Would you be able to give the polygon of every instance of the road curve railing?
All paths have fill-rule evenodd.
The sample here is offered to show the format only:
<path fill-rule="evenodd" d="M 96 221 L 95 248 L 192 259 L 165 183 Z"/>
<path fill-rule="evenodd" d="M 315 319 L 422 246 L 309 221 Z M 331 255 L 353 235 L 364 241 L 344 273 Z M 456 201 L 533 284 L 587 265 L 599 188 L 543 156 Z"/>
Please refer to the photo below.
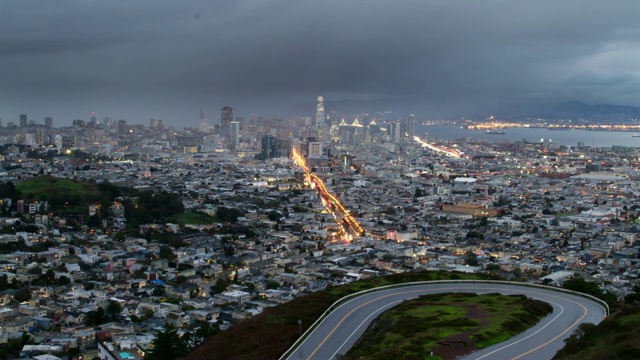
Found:
<path fill-rule="evenodd" d="M 421 281 L 401 283 L 381 286 L 356 292 L 343 297 L 332 304 L 296 341 L 280 358 L 280 360 L 287 359 L 297 348 L 317 327 L 330 313 L 342 303 L 346 301 L 368 293 L 393 288 L 406 287 L 418 285 L 457 283 L 475 283 L 498 284 L 526 287 L 532 287 L 572 294 L 587 298 L 601 305 L 605 313 L 605 317 L 609 316 L 610 310 L 608 304 L 603 300 L 591 295 L 567 289 L 544 285 L 519 282 L 495 280 L 433 280 L 431 281 Z"/>

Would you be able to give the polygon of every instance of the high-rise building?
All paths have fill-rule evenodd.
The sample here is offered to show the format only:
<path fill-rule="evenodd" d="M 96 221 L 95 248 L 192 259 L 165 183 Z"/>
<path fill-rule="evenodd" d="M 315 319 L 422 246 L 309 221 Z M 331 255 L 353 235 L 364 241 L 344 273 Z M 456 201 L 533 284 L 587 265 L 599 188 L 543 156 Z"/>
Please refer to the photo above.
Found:
<path fill-rule="evenodd" d="M 239 122 L 235 121 L 231 121 L 229 124 L 229 136 L 228 149 L 231 150 L 235 150 L 238 148 L 240 137 L 240 126 Z"/>
<path fill-rule="evenodd" d="M 126 120 L 119 120 L 117 123 L 117 129 L 118 133 L 123 134 L 127 133 L 128 131 L 128 126 Z"/>
<path fill-rule="evenodd" d="M 36 129 L 35 138 L 35 143 L 39 145 L 45 145 L 46 140 L 46 136 L 45 129 L 43 128 L 38 128 Z"/>
<path fill-rule="evenodd" d="M 291 157 L 292 144 L 292 140 L 289 138 L 278 138 L 275 140 L 275 144 L 274 157 Z"/>
<path fill-rule="evenodd" d="M 26 114 L 20 114 L 19 118 L 20 122 L 20 127 L 26 127 L 28 123 L 27 116 Z"/>
<path fill-rule="evenodd" d="M 323 122 L 325 117 L 324 112 L 324 103 L 323 96 L 318 96 L 317 100 L 316 117 L 315 121 L 317 125 L 318 124 Z"/>
<path fill-rule="evenodd" d="M 226 106 L 221 109 L 221 125 L 224 126 L 228 126 L 231 121 L 233 121 L 233 108 L 228 106 Z"/>
<path fill-rule="evenodd" d="M 50 128 L 54 127 L 53 126 L 53 118 L 51 117 L 45 117 L 44 121 L 45 123 L 45 127 Z"/>
<path fill-rule="evenodd" d="M 199 125 L 199 129 L 201 132 L 208 133 L 209 131 L 209 125 L 206 119 L 205 118 L 202 108 L 201 108 L 200 112 Z"/>
<path fill-rule="evenodd" d="M 409 139 L 410 140 L 412 141 L 414 137 L 415 133 L 415 114 L 409 114 L 407 127 L 407 131 Z"/>
<path fill-rule="evenodd" d="M 150 128 L 155 129 L 158 127 L 159 120 L 156 118 L 151 118 L 150 121 Z"/>
<path fill-rule="evenodd" d="M 310 158 L 318 158 L 322 156 L 323 152 L 323 144 L 320 142 L 309 142 L 308 145 L 309 145 L 308 156 Z"/>
<path fill-rule="evenodd" d="M 261 159 L 264 160 L 269 159 L 275 157 L 275 147 L 276 137 L 272 135 L 263 135 L 261 139 Z"/>

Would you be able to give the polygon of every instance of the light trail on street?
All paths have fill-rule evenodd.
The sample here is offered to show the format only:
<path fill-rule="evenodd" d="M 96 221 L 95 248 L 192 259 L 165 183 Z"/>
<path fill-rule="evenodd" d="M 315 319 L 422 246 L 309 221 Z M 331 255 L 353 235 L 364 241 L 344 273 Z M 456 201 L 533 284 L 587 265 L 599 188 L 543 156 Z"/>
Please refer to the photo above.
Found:
<path fill-rule="evenodd" d="M 426 142 L 418 137 L 419 136 L 414 136 L 414 140 L 433 151 L 445 154 L 446 155 L 452 157 L 459 158 L 463 157 L 457 151 L 445 149 Z"/>
<path fill-rule="evenodd" d="M 292 158 L 297 165 L 305 171 L 305 178 L 311 188 L 316 189 L 320 195 L 323 204 L 334 217 L 338 225 L 340 225 L 342 230 L 340 234 L 344 240 L 349 241 L 354 237 L 364 236 L 365 232 L 361 226 L 344 206 L 337 197 L 329 192 L 323 180 L 316 175 L 311 173 L 310 169 L 305 159 L 295 147 L 292 150 Z"/>

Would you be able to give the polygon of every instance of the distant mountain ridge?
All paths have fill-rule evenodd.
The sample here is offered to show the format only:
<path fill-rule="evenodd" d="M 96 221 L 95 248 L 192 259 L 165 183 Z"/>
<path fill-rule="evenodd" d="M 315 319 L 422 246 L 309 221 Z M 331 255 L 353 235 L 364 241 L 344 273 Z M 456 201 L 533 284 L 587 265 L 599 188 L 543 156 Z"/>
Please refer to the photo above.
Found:
<path fill-rule="evenodd" d="M 517 110 L 508 117 L 535 117 L 552 120 L 578 120 L 582 119 L 586 122 L 593 121 L 616 122 L 627 122 L 640 119 L 640 107 L 623 105 L 601 104 L 592 105 L 578 101 L 569 101 L 557 104 L 524 106 L 520 111 Z"/>

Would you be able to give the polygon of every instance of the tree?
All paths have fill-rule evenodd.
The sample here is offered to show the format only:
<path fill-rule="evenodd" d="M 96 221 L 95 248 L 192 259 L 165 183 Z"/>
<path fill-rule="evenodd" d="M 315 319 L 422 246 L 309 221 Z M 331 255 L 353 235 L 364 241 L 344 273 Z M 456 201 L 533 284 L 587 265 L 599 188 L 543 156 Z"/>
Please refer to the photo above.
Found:
<path fill-rule="evenodd" d="M 194 334 L 193 338 L 194 346 L 198 346 L 199 344 L 213 336 L 217 335 L 220 331 L 219 324 L 214 324 L 206 322 L 197 329 Z"/>
<path fill-rule="evenodd" d="M 640 284 L 635 284 L 632 289 L 630 293 L 625 296 L 625 302 L 628 303 L 635 304 L 639 304 L 640 302 Z"/>
<path fill-rule="evenodd" d="M 186 338 L 178 335 L 176 328 L 172 326 L 168 326 L 165 331 L 159 333 L 153 342 L 153 346 L 151 348 L 145 355 L 144 360 L 171 360 L 184 357 L 188 354 L 191 349 L 190 345 L 185 342 Z"/>
<path fill-rule="evenodd" d="M 78 359 L 81 354 L 81 352 L 79 348 L 75 347 L 73 348 L 68 348 L 67 352 L 69 359 Z"/>
<path fill-rule="evenodd" d="M 152 296 L 162 297 L 163 296 L 166 294 L 165 286 L 163 285 L 159 285 L 155 287 L 154 288 L 152 292 Z"/>
<path fill-rule="evenodd" d="M 115 320 L 117 316 L 121 313 L 122 309 L 121 305 L 116 301 L 109 301 L 109 303 L 106 310 L 107 314 L 113 319 Z"/>
<path fill-rule="evenodd" d="M 159 257 L 162 259 L 166 259 L 170 261 L 176 260 L 177 256 L 170 247 L 166 246 L 161 246 L 159 252 Z"/>
<path fill-rule="evenodd" d="M 475 253 L 471 252 L 467 252 L 464 257 L 465 263 L 466 265 L 473 266 L 477 266 L 478 264 L 477 256 Z"/>
<path fill-rule="evenodd" d="M 9 287 L 8 277 L 7 275 L 4 275 L 0 276 L 0 291 L 4 291 L 5 290 Z"/>
<path fill-rule="evenodd" d="M 98 307 L 98 309 L 94 311 L 91 311 L 87 313 L 85 318 L 85 322 L 87 326 L 93 326 L 100 325 L 106 322 L 107 322 L 107 317 L 103 308 L 102 307 Z"/>
<path fill-rule="evenodd" d="M 266 288 L 269 289 L 276 289 L 280 287 L 280 285 L 277 281 L 273 280 L 271 280 L 266 283 Z"/>
<path fill-rule="evenodd" d="M 21 302 L 30 300 L 31 298 L 31 289 L 27 286 L 26 286 L 19 289 L 14 293 L 14 297 L 16 300 Z"/>
<path fill-rule="evenodd" d="M 211 294 L 218 294 L 224 292 L 229 284 L 230 283 L 226 280 L 222 278 L 218 278 L 215 284 L 210 287 Z"/>
<path fill-rule="evenodd" d="M 494 273 L 498 272 L 500 270 L 500 266 L 496 264 L 489 264 L 488 266 L 487 264 L 486 270 L 493 274 Z"/>

